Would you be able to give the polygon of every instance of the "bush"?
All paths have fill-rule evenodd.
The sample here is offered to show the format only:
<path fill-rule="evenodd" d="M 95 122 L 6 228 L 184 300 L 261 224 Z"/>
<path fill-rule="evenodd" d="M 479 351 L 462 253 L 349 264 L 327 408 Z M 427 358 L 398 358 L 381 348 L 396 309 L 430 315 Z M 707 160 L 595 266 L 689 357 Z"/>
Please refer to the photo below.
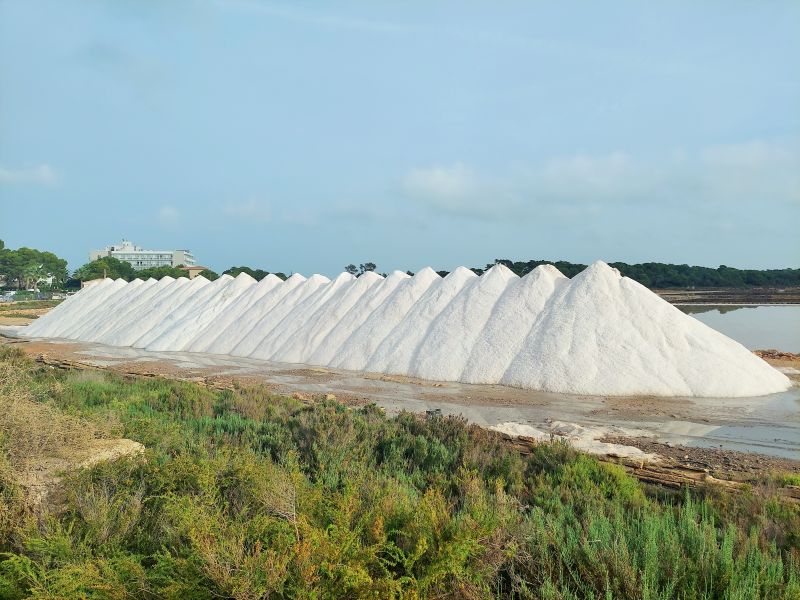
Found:
<path fill-rule="evenodd" d="M 335 597 L 548 598 L 795 598 L 800 591 L 800 551 L 797 538 L 783 533 L 797 526 L 797 509 L 777 498 L 716 493 L 652 497 L 620 468 L 578 453 L 564 444 L 542 444 L 525 458 L 506 447 L 499 436 L 455 418 L 423 418 L 406 413 L 388 419 L 374 405 L 352 411 L 334 402 L 300 403 L 255 387 L 219 392 L 191 384 L 159 380 L 125 380 L 109 374 L 54 374 L 42 371 L 13 351 L 0 351 L 0 363 L 19 388 L 33 390 L 30 401 L 53 411 L 52 415 L 96 423 L 116 420 L 123 434 L 147 445 L 146 460 L 106 462 L 67 478 L 65 509 L 32 523 L 15 506 L 18 489 L 0 475 L 0 526 L 0 597 L 279 598 Z"/>

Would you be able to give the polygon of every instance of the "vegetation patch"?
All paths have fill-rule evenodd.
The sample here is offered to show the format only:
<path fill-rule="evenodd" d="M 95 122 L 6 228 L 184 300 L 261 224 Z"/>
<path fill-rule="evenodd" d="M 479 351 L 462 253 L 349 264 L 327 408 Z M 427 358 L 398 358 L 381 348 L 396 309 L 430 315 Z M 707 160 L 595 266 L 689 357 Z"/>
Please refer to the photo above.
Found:
<path fill-rule="evenodd" d="M 402 598 L 796 598 L 800 592 L 800 541 L 786 532 L 800 531 L 798 506 L 756 490 L 735 496 L 724 492 L 668 495 L 647 490 L 621 469 L 575 452 L 564 444 L 543 444 L 524 457 L 509 449 L 498 436 L 455 418 L 423 418 L 407 413 L 389 419 L 373 405 L 355 411 L 328 400 L 304 403 L 256 388 L 215 391 L 184 382 L 123 378 L 102 372 L 57 372 L 38 367 L 16 351 L 2 352 L 4 404 L 17 391 L 44 412 L 33 415 L 115 432 L 147 446 L 145 460 L 123 459 L 76 472 L 66 479 L 65 501 L 59 510 L 32 519 L 18 508 L 14 484 L 0 486 L 0 592 L 1 598 Z M 5 425 L 1 469 L 14 469 L 22 455 L 9 446 L 10 436 L 26 436 Z M 25 443 L 57 452 L 50 439 Z"/>
<path fill-rule="evenodd" d="M 24 310 L 37 310 L 53 308 L 62 302 L 62 300 L 36 300 L 32 301 L 15 302 L 4 304 L 0 304 L 0 314 L 7 316 L 5 313 L 9 313 Z"/>

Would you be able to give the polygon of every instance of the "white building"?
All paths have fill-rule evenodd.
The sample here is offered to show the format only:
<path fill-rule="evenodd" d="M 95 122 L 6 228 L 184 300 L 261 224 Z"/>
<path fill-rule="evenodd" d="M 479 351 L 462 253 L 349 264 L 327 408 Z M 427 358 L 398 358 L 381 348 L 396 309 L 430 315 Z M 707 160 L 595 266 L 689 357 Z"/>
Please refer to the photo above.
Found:
<path fill-rule="evenodd" d="M 154 267 L 169 266 L 175 267 L 182 266 L 191 266 L 195 264 L 195 258 L 189 250 L 145 250 L 129 241 L 123 239 L 121 244 L 108 246 L 103 250 L 91 251 L 89 255 L 91 261 L 110 256 L 122 261 L 128 262 L 137 270 Z"/>

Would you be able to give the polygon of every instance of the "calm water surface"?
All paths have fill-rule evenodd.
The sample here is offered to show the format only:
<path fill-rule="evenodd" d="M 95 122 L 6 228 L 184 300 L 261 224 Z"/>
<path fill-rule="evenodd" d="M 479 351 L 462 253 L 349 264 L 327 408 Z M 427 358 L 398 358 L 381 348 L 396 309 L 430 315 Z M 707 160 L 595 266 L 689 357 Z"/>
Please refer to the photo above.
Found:
<path fill-rule="evenodd" d="M 716 305 L 680 305 L 678 308 L 724 334 L 738 341 L 750 349 L 772 349 L 800 353 L 800 305 L 762 305 L 758 306 Z"/>

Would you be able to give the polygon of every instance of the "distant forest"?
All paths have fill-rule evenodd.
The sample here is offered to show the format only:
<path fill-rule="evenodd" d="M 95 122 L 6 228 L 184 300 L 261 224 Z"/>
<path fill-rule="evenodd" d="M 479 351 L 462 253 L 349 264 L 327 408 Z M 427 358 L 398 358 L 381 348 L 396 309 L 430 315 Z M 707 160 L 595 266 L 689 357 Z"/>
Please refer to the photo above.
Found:
<path fill-rule="evenodd" d="M 800 286 L 800 269 L 781 269 L 761 270 L 739 269 L 722 265 L 716 268 L 650 262 L 632 265 L 621 262 L 608 263 L 625 275 L 652 289 L 670 289 L 776 287 L 778 288 Z M 519 276 L 524 276 L 538 266 L 546 264 L 552 264 L 568 277 L 572 277 L 585 269 L 587 265 L 562 261 L 531 260 L 527 261 L 513 261 L 505 259 L 498 259 L 482 268 L 471 267 L 479 276 L 496 264 L 503 264 Z M 242 272 L 247 272 L 259 281 L 270 272 L 264 270 L 241 266 L 228 269 L 223 273 L 235 276 Z M 353 264 L 347 265 L 344 270 L 357 276 L 369 271 L 378 271 L 374 262 L 366 262 L 357 266 Z M 446 276 L 449 271 L 436 271 L 442 276 Z M 282 273 L 276 273 L 283 279 L 287 277 Z M 414 272 L 407 271 L 411 276 Z"/>
<path fill-rule="evenodd" d="M 779 287 L 800 286 L 800 269 L 777 269 L 763 270 L 739 269 L 722 265 L 716 268 L 650 262 L 639 264 L 629 264 L 621 262 L 608 263 L 622 274 L 652 289 L 679 288 L 716 288 Z M 479 275 L 496 264 L 503 264 L 519 276 L 524 276 L 539 265 L 552 264 L 568 277 L 572 277 L 583 270 L 588 265 L 561 261 L 532 260 L 526 262 L 497 259 L 482 269 L 472 269 Z"/>
<path fill-rule="evenodd" d="M 0 239 L 0 287 L 27 288 L 31 286 L 54 289 L 79 286 L 80 282 L 105 276 L 130 280 L 151 277 L 158 279 L 168 275 L 176 278 L 185 276 L 186 272 L 169 266 L 137 271 L 128 263 L 111 257 L 105 257 L 83 265 L 74 272 L 70 280 L 67 276 L 66 261 L 51 253 L 27 248 L 9 249 Z M 651 262 L 638 264 L 612 262 L 611 265 L 627 276 L 652 289 L 735 288 L 763 287 L 768 288 L 800 287 L 800 269 L 771 269 L 767 270 L 739 269 L 722 265 L 716 268 Z M 588 266 L 573 262 L 540 260 L 518 261 L 497 259 L 482 268 L 471 268 L 480 275 L 496 264 L 503 264 L 519 276 L 524 276 L 540 265 L 552 264 L 568 277 L 573 277 Z M 222 273 L 234 276 L 244 272 L 260 281 L 271 271 L 247 266 L 233 266 Z M 343 269 L 357 276 L 370 271 L 378 271 L 376 263 L 366 262 L 358 265 L 350 264 Z M 201 274 L 212 281 L 220 275 L 206 269 Z M 288 277 L 283 272 L 273 272 L 281 279 Z M 442 276 L 446 276 L 448 271 L 437 271 Z M 46 280 L 51 282 L 46 285 L 42 282 Z"/>

